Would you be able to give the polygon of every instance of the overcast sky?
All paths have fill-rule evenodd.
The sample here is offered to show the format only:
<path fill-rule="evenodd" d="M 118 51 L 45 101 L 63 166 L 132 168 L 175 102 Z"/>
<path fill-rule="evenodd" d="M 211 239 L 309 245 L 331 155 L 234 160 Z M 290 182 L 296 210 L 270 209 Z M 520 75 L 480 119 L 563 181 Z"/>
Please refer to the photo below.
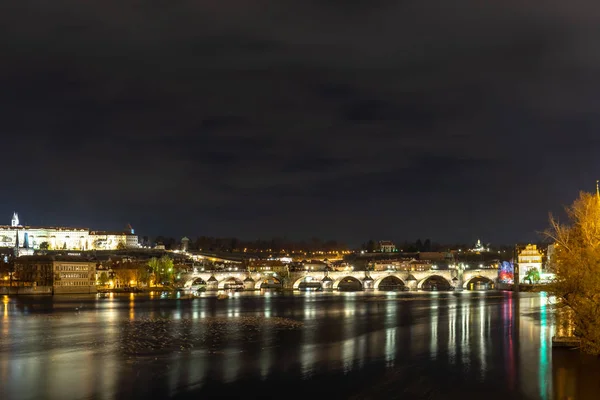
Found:
<path fill-rule="evenodd" d="M 535 240 L 547 224 L 547 216 L 573 201 L 580 190 L 594 190 L 595 180 L 600 178 L 600 46 L 600 3 L 592 1 L 450 0 L 361 1 L 349 0 L 176 1 L 72 0 L 39 1 L 11 0 L 0 11 L 0 120 L 4 168 L 0 215 L 8 224 L 13 211 L 19 211 L 23 222 L 31 224 L 62 224 L 114 230 L 130 222 L 140 235 L 233 235 L 245 238 L 281 236 L 334 238 L 354 245 L 370 239 L 430 239 L 441 242 L 472 242 L 478 238 L 495 244 Z"/>

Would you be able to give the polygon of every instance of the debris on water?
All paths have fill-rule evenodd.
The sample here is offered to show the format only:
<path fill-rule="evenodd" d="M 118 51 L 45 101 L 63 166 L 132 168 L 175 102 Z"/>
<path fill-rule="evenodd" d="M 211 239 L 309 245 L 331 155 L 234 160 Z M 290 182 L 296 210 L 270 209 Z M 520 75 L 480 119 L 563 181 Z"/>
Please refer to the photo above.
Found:
<path fill-rule="evenodd" d="M 133 320 L 125 321 L 122 327 L 121 350 L 125 355 L 143 356 L 152 354 L 191 351 L 192 348 L 205 346 L 212 349 L 211 354 L 223 353 L 217 350 L 228 341 L 237 341 L 241 340 L 252 341 L 253 337 L 262 329 L 281 330 L 290 330 L 297 329 L 303 326 L 302 322 L 280 317 L 243 316 L 241 317 L 208 317 L 198 321 L 186 319 L 153 318 L 149 317 Z"/>

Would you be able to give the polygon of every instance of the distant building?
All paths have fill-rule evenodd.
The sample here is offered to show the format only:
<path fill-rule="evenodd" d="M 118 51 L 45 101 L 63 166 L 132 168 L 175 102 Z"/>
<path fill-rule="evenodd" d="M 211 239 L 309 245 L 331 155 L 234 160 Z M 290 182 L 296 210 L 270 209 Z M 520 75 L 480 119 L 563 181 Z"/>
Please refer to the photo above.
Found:
<path fill-rule="evenodd" d="M 52 286 L 54 294 L 63 294 L 72 293 L 77 294 L 92 293 L 96 293 L 96 263 L 80 257 L 62 256 L 24 256 L 17 259 L 15 265 L 15 283 L 19 286 Z"/>
<path fill-rule="evenodd" d="M 435 268 L 431 262 L 412 259 L 413 260 L 402 260 L 396 259 L 394 260 L 381 260 L 373 262 L 371 265 L 372 270 L 377 271 L 428 271 Z"/>
<path fill-rule="evenodd" d="M 491 248 L 487 247 L 487 249 L 482 243 L 480 239 L 478 239 L 473 249 L 470 249 L 471 252 L 479 253 L 484 252 L 489 252 Z"/>
<path fill-rule="evenodd" d="M 183 237 L 181 240 L 181 249 L 183 252 L 187 252 L 189 248 L 189 243 L 190 239 L 186 237 Z"/>
<path fill-rule="evenodd" d="M 122 248 L 139 248 L 138 238 L 134 233 L 133 228 L 129 224 L 124 231 L 116 232 L 92 231 L 86 228 L 24 226 L 20 224 L 19 217 L 15 211 L 9 225 L 0 225 L 0 247 L 6 247 L 15 248 L 19 254 L 30 254 L 34 250 L 76 250 L 80 251 L 93 250 L 114 250 Z"/>
<path fill-rule="evenodd" d="M 386 253 L 396 252 L 397 251 L 396 247 L 394 243 L 390 241 L 379 241 L 378 246 L 380 251 Z"/>
<path fill-rule="evenodd" d="M 538 246 L 533 244 L 529 244 L 519 251 L 518 255 L 519 275 L 521 281 L 525 277 L 528 270 L 532 268 L 537 268 L 539 272 L 542 272 L 542 267 L 543 255 L 541 251 L 536 247 Z"/>

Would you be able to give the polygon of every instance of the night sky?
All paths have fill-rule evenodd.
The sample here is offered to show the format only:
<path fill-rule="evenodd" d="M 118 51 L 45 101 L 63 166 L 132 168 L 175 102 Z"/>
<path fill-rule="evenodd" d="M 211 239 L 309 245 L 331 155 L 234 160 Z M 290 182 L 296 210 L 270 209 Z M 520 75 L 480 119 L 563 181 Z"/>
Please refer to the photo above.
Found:
<path fill-rule="evenodd" d="M 355 245 L 370 239 L 412 240 L 429 238 L 439 242 L 474 242 L 478 237 L 493 244 L 532 240 L 547 226 L 548 211 L 556 212 L 575 199 L 580 189 L 593 190 L 599 174 L 600 128 L 600 3 L 592 1 L 371 0 L 145 1 L 103 0 L 8 1 L 0 11 L 0 124 L 3 165 L 0 217 L 5 224 L 16 210 L 24 223 L 116 229 L 130 222 L 140 235 L 271 237 L 332 238 Z"/>

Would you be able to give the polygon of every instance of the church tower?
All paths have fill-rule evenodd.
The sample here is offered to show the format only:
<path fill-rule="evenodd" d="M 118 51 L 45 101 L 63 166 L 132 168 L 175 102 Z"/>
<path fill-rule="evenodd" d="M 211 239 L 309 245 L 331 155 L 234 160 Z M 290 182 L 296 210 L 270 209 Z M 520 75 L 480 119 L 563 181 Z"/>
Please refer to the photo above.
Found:
<path fill-rule="evenodd" d="M 13 216 L 11 222 L 11 226 L 14 227 L 20 226 L 19 225 L 19 218 L 17 213 L 15 212 L 14 211 Z"/>

